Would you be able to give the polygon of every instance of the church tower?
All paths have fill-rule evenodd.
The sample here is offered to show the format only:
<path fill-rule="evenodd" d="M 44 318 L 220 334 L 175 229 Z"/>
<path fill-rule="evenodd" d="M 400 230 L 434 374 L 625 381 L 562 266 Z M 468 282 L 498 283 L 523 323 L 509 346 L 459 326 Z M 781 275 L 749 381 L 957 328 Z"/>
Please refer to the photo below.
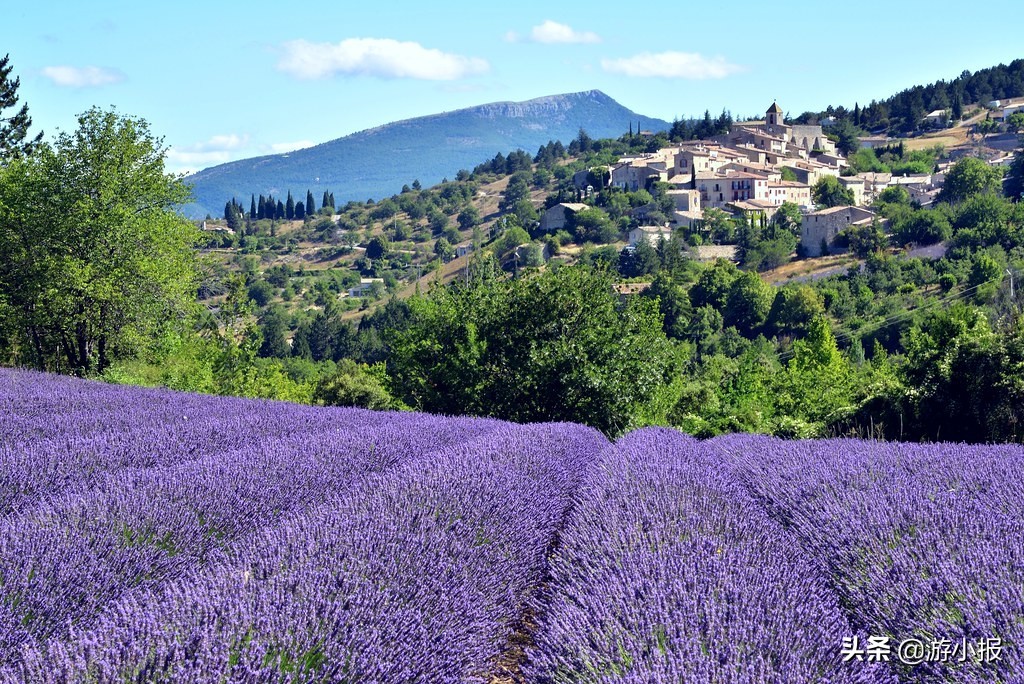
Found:
<path fill-rule="evenodd" d="M 782 117 L 783 111 L 775 101 L 766 112 L 766 124 L 770 126 L 782 125 L 783 121 Z"/>

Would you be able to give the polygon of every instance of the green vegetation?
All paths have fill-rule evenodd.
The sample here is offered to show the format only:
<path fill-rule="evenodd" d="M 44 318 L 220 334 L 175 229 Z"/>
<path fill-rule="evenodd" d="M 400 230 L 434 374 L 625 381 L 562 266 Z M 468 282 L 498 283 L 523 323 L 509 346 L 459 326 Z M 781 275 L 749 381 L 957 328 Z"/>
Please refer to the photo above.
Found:
<path fill-rule="evenodd" d="M 107 370 L 113 358 L 142 350 L 171 330 L 194 303 L 195 279 L 193 244 L 197 237 L 194 227 L 171 210 L 187 198 L 186 186 L 163 172 L 163 149 L 141 120 L 93 109 L 79 116 L 77 131 L 60 135 L 53 145 L 40 145 L 37 152 L 23 159 L 12 159 L 0 172 L 0 206 L 3 212 L 0 234 L 0 329 L 9 362 L 29 364 L 41 369 L 82 375 Z"/>
<path fill-rule="evenodd" d="M 1016 59 L 1009 63 L 973 72 L 965 71 L 951 80 L 943 80 L 924 86 L 918 85 L 904 90 L 884 100 L 874 101 L 862 108 L 857 102 L 852 110 L 839 106 L 831 106 L 817 114 L 808 112 L 799 117 L 801 122 L 832 116 L 841 121 L 847 120 L 855 126 L 868 130 L 883 130 L 891 134 L 908 133 L 918 130 L 927 114 L 936 110 L 949 110 L 951 123 L 956 123 L 965 115 L 964 106 L 968 103 L 977 103 L 983 106 L 992 100 L 1024 96 L 1024 59 Z"/>
<path fill-rule="evenodd" d="M 655 243 L 625 244 L 630 229 L 665 224 L 676 208 L 667 183 L 653 182 L 633 192 L 609 186 L 609 168 L 619 157 L 664 146 L 670 134 L 595 139 L 580 129 L 567 147 L 551 140 L 531 155 L 522 150 L 498 155 L 431 188 L 415 180 L 392 198 L 338 205 L 329 190 L 285 189 L 283 198 L 255 195 L 226 201 L 223 220 L 209 219 L 202 235 L 169 209 L 188 193 L 180 181 L 163 173 L 163 148 L 141 120 L 93 109 L 81 116 L 78 130 L 52 143 L 11 147 L 0 161 L 0 356 L 5 363 L 185 390 L 323 404 L 492 416 L 521 421 L 572 420 L 615 434 L 641 425 L 672 425 L 702 436 L 737 430 L 792 436 L 851 434 L 920 439 L 1021 440 L 1024 335 L 1017 295 L 1008 284 L 1024 270 L 1024 206 L 1000 195 L 1001 175 L 979 160 L 964 157 L 950 169 L 939 203 L 921 209 L 902 187 L 887 188 L 874 203 L 880 220 L 844 231 L 848 270 L 805 282 L 769 283 L 793 258 L 802 226 L 799 207 L 785 203 L 770 221 L 761 213 L 733 216 L 716 209 Z M 857 170 L 931 172 L 942 150 L 908 151 L 899 144 L 852 155 Z M 852 203 L 851 193 L 832 177 L 814 186 L 815 202 L 831 207 Z M 693 246 L 735 244 L 739 264 L 693 260 Z M 731 125 L 731 114 L 678 123 L 670 135 L 683 137 Z M 577 203 L 560 229 L 541 222 L 542 213 L 560 203 Z M 913 258 L 899 247 L 945 243 L 944 257 Z M 1005 190 L 1019 199 L 1023 163 L 1018 153 Z M 4 139 L 27 141 L 27 123 Z"/>

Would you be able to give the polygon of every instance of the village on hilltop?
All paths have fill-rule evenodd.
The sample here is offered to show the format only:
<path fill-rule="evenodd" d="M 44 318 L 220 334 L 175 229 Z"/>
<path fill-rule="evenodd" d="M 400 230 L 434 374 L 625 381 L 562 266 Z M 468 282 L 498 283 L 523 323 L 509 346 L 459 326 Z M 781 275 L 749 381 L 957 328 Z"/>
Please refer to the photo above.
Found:
<path fill-rule="evenodd" d="M 639 155 L 620 158 L 606 176 L 608 185 L 630 191 L 648 188 L 655 182 L 669 183 L 675 209 L 666 225 L 642 225 L 629 232 L 629 244 L 634 247 L 641 239 L 653 243 L 671 236 L 673 228 L 687 228 L 702 220 L 710 208 L 736 215 L 770 220 L 786 201 L 800 207 L 802 218 L 800 245 L 804 256 L 816 256 L 833 249 L 836 238 L 847 227 L 872 223 L 877 217 L 869 207 L 883 190 L 896 184 L 906 189 L 914 203 L 928 207 L 942 188 L 945 172 L 952 162 L 940 163 L 932 173 L 900 175 L 874 172 L 842 175 L 849 164 L 826 133 L 827 120 L 815 125 L 791 125 L 784 123 L 782 108 L 773 101 L 762 121 L 745 121 L 733 123 L 728 133 L 709 140 L 691 141 Z M 816 207 L 812 199 L 812 188 L 823 178 L 831 176 L 855 198 L 852 206 Z M 589 207 L 581 203 L 560 203 L 547 209 L 541 217 L 541 231 L 555 231 L 565 226 L 571 214 Z M 597 189 L 586 185 L 594 176 L 585 170 L 575 175 L 577 189 L 585 193 Z M 998 103 L 988 103 L 1000 119 L 1024 106 L 1000 108 Z M 862 146 L 874 146 L 891 142 L 885 137 L 862 139 Z M 633 214 L 643 222 L 643 208 Z M 718 248 L 713 255 L 729 257 Z"/>

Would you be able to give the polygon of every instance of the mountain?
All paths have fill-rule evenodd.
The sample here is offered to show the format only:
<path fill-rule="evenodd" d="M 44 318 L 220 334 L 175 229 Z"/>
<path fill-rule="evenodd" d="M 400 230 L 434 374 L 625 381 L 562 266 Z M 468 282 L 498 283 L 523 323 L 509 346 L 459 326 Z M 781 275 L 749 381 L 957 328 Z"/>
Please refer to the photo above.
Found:
<path fill-rule="evenodd" d="M 499 102 L 387 124 L 297 151 L 230 162 L 200 171 L 187 179 L 194 187 L 195 201 L 183 209 L 188 216 L 221 215 L 226 202 L 235 197 L 247 208 L 250 194 L 270 194 L 283 198 L 289 190 L 299 199 L 310 189 L 318 201 L 325 189 L 334 193 L 336 201 L 378 199 L 397 193 L 403 185 L 418 179 L 425 186 L 433 185 L 463 168 L 470 169 L 500 152 L 507 153 L 519 147 L 532 154 L 550 140 L 560 140 L 567 145 L 583 127 L 592 138 L 619 137 L 632 126 L 655 131 L 668 130 L 670 123 L 636 114 L 599 90 L 550 96 L 519 102 Z"/>

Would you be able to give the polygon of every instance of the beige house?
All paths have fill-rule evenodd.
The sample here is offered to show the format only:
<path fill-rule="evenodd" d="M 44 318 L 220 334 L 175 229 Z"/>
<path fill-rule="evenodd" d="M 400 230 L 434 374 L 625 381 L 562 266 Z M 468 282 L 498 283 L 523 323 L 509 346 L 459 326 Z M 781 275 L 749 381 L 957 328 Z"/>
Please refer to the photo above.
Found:
<path fill-rule="evenodd" d="M 841 185 L 852 192 L 854 196 L 854 204 L 857 206 L 863 206 L 867 203 L 865 199 L 865 180 L 856 176 L 840 176 L 838 179 Z"/>
<path fill-rule="evenodd" d="M 801 232 L 801 245 L 804 253 L 808 256 L 820 256 L 822 252 L 822 245 L 832 247 L 836 236 L 843 230 L 851 226 L 870 224 L 875 217 L 874 213 L 863 208 L 850 206 L 839 206 L 805 214 L 802 221 Z"/>
<path fill-rule="evenodd" d="M 611 185 L 629 191 L 635 191 L 646 188 L 649 183 L 659 181 L 668 181 L 669 176 L 668 163 L 663 159 L 655 160 L 642 160 L 619 164 L 611 168 Z"/>
<path fill-rule="evenodd" d="M 762 198 L 776 205 L 780 205 L 785 202 L 790 202 L 801 207 L 811 207 L 811 186 L 806 183 L 802 183 L 795 181 L 779 181 L 768 183 L 766 187 L 766 196 Z"/>
<path fill-rule="evenodd" d="M 766 220 L 770 220 L 778 211 L 780 206 L 766 200 L 758 199 L 746 200 L 731 202 L 726 205 L 727 209 L 737 214 L 741 213 L 748 217 L 757 217 L 763 215 Z"/>
<path fill-rule="evenodd" d="M 666 192 L 667 196 L 673 199 L 676 210 L 682 212 L 695 212 L 699 213 L 701 210 L 700 191 L 695 189 L 671 189 Z"/>
<path fill-rule="evenodd" d="M 349 289 L 348 294 L 351 297 L 363 297 L 370 293 L 378 282 L 382 288 L 384 282 L 383 278 L 360 278 L 360 284 Z"/>
<path fill-rule="evenodd" d="M 632 229 L 629 233 L 629 246 L 634 247 L 642 241 L 652 245 L 657 245 L 662 238 L 666 241 L 670 239 L 672 235 L 672 231 L 669 227 L 649 226 L 642 226 Z"/>

